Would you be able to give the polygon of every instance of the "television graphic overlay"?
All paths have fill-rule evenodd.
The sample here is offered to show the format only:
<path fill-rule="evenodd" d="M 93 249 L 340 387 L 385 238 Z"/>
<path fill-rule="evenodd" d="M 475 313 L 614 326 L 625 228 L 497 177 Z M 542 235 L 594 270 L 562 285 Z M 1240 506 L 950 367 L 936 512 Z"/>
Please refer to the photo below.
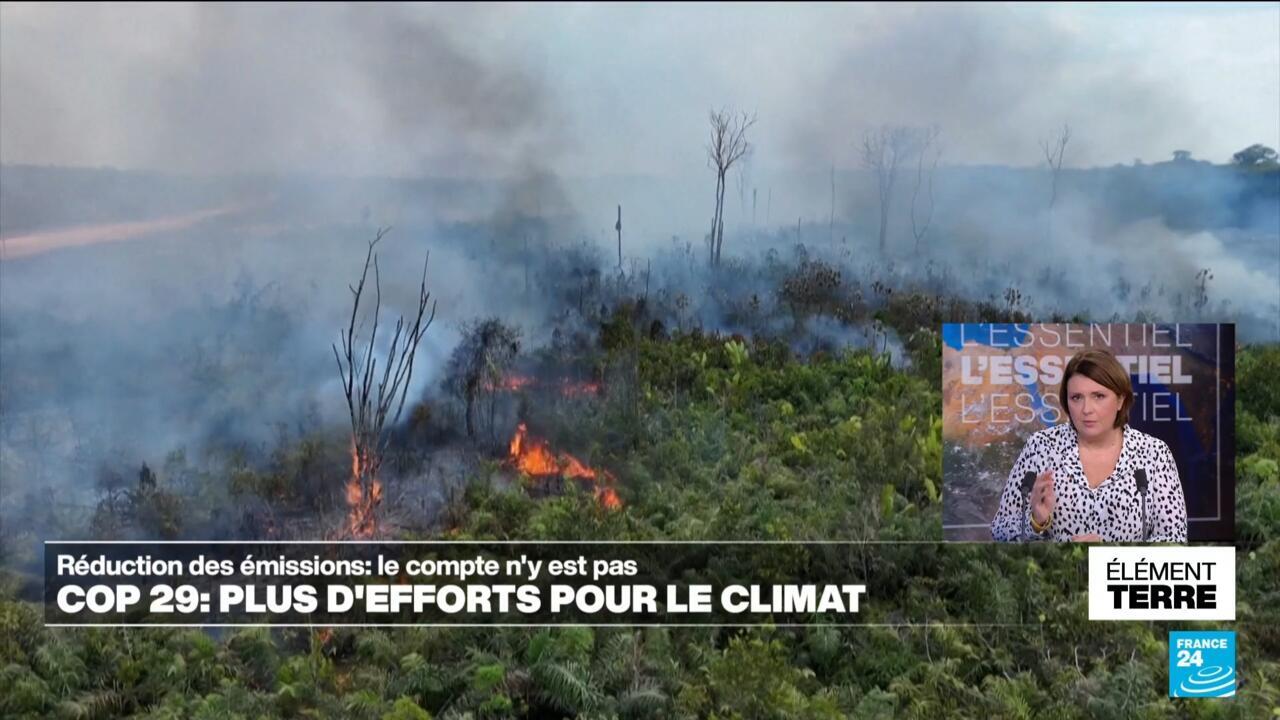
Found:
<path fill-rule="evenodd" d="M 942 329 L 943 475 L 943 529 L 947 540 L 980 540 L 992 538 L 991 527 L 1012 468 L 1032 434 L 1070 422 L 1058 398 L 1065 366 L 1076 353 L 1089 348 L 1108 349 L 1128 372 L 1135 397 L 1127 425 L 1166 444 L 1173 455 L 1186 504 L 1189 541 L 1228 541 L 1234 538 L 1235 487 L 1234 480 L 1235 327 L 1229 324 L 945 324 Z M 1020 479 L 1023 498 L 1030 494 L 1034 476 Z M 1142 494 L 1147 473 L 1135 471 L 1135 485 Z"/>
<path fill-rule="evenodd" d="M 1235 696 L 1238 679 L 1236 668 L 1236 633 L 1232 631 L 1176 631 L 1169 634 L 1169 696 L 1179 698 L 1217 698 Z"/>
<path fill-rule="evenodd" d="M 0 719 L 761 720 L 872 718 L 1274 718 L 1280 696 L 1280 3 L 392 4 L 0 2 Z M 1111 385 L 1138 390 L 1128 421 L 1138 456 L 1108 422 L 1071 424 L 1059 405 L 1069 359 L 1106 350 Z M 1029 458 L 1071 479 L 1046 519 Z M 1120 445 L 1124 471 L 1076 504 Z M 1219 642 L 1170 634 L 1233 632 L 1234 661 Z M 1011 523 L 1010 507 L 1037 519 L 1038 532 Z"/>

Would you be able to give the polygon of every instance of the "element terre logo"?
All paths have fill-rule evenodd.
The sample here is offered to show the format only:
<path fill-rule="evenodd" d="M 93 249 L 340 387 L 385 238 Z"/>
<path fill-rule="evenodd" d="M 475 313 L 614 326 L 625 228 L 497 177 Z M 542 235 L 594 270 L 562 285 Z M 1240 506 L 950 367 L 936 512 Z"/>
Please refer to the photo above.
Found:
<path fill-rule="evenodd" d="M 1205 631 L 1201 632 L 1171 632 L 1170 637 L 1169 697 L 1233 697 L 1237 686 L 1235 663 L 1235 631 Z"/>
<path fill-rule="evenodd" d="M 1173 547 L 1094 546 L 1089 548 L 1088 600 L 1089 620 L 1234 620 L 1236 616 L 1236 588 L 1235 549 L 1231 547 Z"/>

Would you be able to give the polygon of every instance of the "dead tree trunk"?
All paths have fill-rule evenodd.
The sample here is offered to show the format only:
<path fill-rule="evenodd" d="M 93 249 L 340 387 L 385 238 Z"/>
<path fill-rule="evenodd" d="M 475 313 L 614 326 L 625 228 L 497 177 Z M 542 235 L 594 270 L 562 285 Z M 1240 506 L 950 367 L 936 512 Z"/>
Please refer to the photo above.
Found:
<path fill-rule="evenodd" d="M 348 536 L 371 537 L 379 534 L 378 511 L 382 496 L 382 487 L 378 477 L 388 440 L 385 429 L 388 416 L 393 424 L 398 421 L 412 377 L 415 354 L 421 339 L 434 319 L 436 306 L 426 288 L 427 259 L 424 263 L 416 313 L 411 324 L 406 324 L 404 316 L 397 320 L 380 374 L 376 352 L 381 304 L 380 276 L 375 247 L 389 229 L 380 229 L 368 246 L 366 258 L 358 284 L 351 288 L 353 305 L 348 328 L 341 332 L 341 344 L 334 344 L 333 349 L 348 406 L 351 428 L 352 476 L 347 484 L 348 520 L 343 533 Z M 373 267 L 375 297 L 367 343 L 357 341 L 357 321 L 360 317 L 360 305 L 371 265 Z"/>
<path fill-rule="evenodd" d="M 474 438 L 475 434 L 474 408 L 479 390 L 479 377 L 469 381 L 464 391 L 465 395 L 465 427 L 468 438 Z"/>
<path fill-rule="evenodd" d="M 935 207 L 934 190 L 934 179 L 942 150 L 936 145 L 940 131 L 936 126 L 923 131 L 918 141 L 917 154 L 917 174 L 911 201 L 911 214 L 912 230 L 915 241 L 915 249 L 918 253 L 921 245 L 931 226 Z M 917 207 L 922 186 L 926 186 L 927 204 L 922 217 L 918 218 Z M 926 156 L 931 156 L 931 164 L 929 170 L 925 170 Z"/>
<path fill-rule="evenodd" d="M 908 149 L 909 133 L 906 128 L 886 126 L 865 135 L 863 145 L 863 164 L 874 173 L 877 184 L 879 203 L 879 250 L 883 256 L 887 248 L 887 234 L 893 195 L 898 169 L 903 156 Z"/>
<path fill-rule="evenodd" d="M 717 264 L 718 260 L 717 243 L 718 229 L 721 225 L 720 219 L 722 214 L 723 196 L 722 188 L 724 180 L 723 176 L 717 173 L 717 181 L 714 198 L 714 209 L 710 232 L 708 236 L 709 254 L 709 264 L 713 267 Z"/>
<path fill-rule="evenodd" d="M 713 267 L 719 265 L 722 253 L 724 226 L 724 202 L 727 174 L 733 165 L 748 154 L 752 148 L 746 138 L 746 132 L 756 121 L 755 116 L 745 113 L 733 114 L 726 110 L 710 112 L 711 135 L 708 147 L 708 166 L 714 170 L 716 175 L 715 205 L 709 239 L 709 253 L 710 263 Z"/>
<path fill-rule="evenodd" d="M 835 181 L 834 162 L 831 167 L 831 176 L 830 180 L 831 190 L 831 199 L 829 219 L 829 243 L 834 243 L 834 217 L 835 195 L 836 191 L 835 186 Z"/>
<path fill-rule="evenodd" d="M 1065 150 L 1071 136 L 1069 126 L 1064 124 L 1061 133 L 1052 142 L 1047 140 L 1041 141 L 1041 148 L 1050 172 L 1050 195 L 1048 201 L 1046 224 L 1047 242 L 1052 242 L 1053 224 L 1053 215 L 1058 189 L 1058 183 Z"/>
<path fill-rule="evenodd" d="M 618 268 L 621 273 L 623 263 L 622 254 L 622 232 L 621 211 L 621 207 L 620 203 L 617 207 L 617 221 L 615 225 L 615 229 L 617 233 L 617 246 Z"/>

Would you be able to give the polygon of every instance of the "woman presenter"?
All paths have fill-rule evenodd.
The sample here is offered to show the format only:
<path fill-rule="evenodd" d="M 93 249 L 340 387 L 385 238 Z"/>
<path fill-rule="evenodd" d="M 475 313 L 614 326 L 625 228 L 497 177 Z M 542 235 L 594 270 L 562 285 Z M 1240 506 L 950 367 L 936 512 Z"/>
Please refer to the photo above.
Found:
<path fill-rule="evenodd" d="M 1059 398 L 1069 421 L 1031 435 L 1011 471 L 991 528 L 994 540 L 1008 542 L 1030 541 L 1185 542 L 1187 537 L 1187 512 L 1181 483 L 1172 453 L 1165 442 L 1129 427 L 1126 420 L 1135 400 L 1129 375 L 1111 353 L 1092 348 L 1074 355 L 1065 370 Z"/>

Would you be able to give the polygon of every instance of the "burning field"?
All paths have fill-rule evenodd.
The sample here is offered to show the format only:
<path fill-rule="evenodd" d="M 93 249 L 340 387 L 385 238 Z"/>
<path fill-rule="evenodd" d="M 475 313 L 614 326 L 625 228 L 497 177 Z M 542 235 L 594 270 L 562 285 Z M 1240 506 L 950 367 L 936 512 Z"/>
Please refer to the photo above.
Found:
<path fill-rule="evenodd" d="M 615 489 L 616 479 L 606 471 L 593 469 L 568 453 L 553 451 L 546 442 L 530 435 L 525 424 L 520 422 L 511 441 L 507 462 L 517 471 L 542 484 L 564 480 L 577 481 L 587 483 L 601 506 L 610 511 L 622 508 L 622 503 Z"/>
<path fill-rule="evenodd" d="M 1027 677 L 1026 669 L 1001 656 L 975 663 L 971 649 L 989 641 L 969 625 L 987 616 L 1008 619 L 1003 638 L 1022 648 L 1050 642 L 1053 657 L 1109 657 L 1079 672 L 1039 650 L 1017 662 L 1033 663 L 1038 677 L 1081 679 L 1060 694 L 1091 694 L 1111 677 L 1153 676 L 1160 662 L 1116 649 L 1159 646 L 1160 640 L 1124 632 L 1020 631 L 1017 592 L 999 590 L 1001 577 L 1025 578 L 1035 596 L 1049 596 L 1078 571 L 1070 556 L 1039 558 L 1033 575 L 1017 559 L 974 556 L 939 567 L 881 563 L 902 580 L 879 597 L 886 607 L 923 607 L 959 631 L 932 639 L 884 628 L 778 628 L 742 633 L 722 628 L 321 628 L 273 635 L 254 628 L 215 639 L 196 633 L 50 634 L 25 607 L 41 598 L 39 533 L 124 539 L 644 541 L 888 539 L 938 540 L 942 518 L 939 323 L 950 316 L 983 322 L 1028 322 L 1014 292 L 1004 305 L 949 296 L 930 278 L 863 276 L 837 248 L 805 248 L 682 276 L 698 263 L 686 248 L 647 268 L 600 271 L 599 257 L 549 243 L 529 271 L 540 301 L 514 284 L 496 309 L 459 322 L 437 323 L 432 271 L 444 252 L 392 253 L 376 235 L 342 251 L 356 262 L 317 342 L 309 333 L 316 307 L 246 278 L 233 298 L 210 307 L 182 308 L 133 346 L 93 335 L 92 323 L 68 324 L 38 312 L 3 321 L 1 392 L 0 474 L 31 481 L 3 484 L 1 537 L 12 600 L 0 598 L 0 628 L 17 640 L 0 646 L 0 715 L 20 717 L 201 717 L 230 703 L 240 717 L 278 717 L 407 717 L 713 717 L 846 717 L 933 713 L 960 692 L 926 706 L 883 704 L 897 693 L 930 693 L 933 681 L 904 667 L 942 668 L 947 689 L 975 681 L 956 668 L 975 666 L 988 678 Z M 1264 391 L 1241 397 L 1248 437 L 1239 524 L 1258 538 L 1269 528 L 1266 468 L 1274 467 Z M 36 342 L 53 326 L 59 338 L 95 338 L 130 360 L 114 373 L 110 355 L 69 363 L 61 345 Z M 1242 350 L 1240 387 L 1270 387 L 1278 361 L 1275 347 Z M 152 442 L 109 455 L 85 411 L 130 420 L 130 439 Z M 761 676 L 777 682 L 795 713 L 772 715 L 756 702 Z M 105 378 L 121 388 L 122 399 L 99 408 L 85 401 L 84 384 Z M 1269 576 L 1253 561 L 1242 562 L 1241 595 L 1261 598 Z M 1003 713 L 984 700 L 973 700 L 962 714 Z M 882 662 L 858 659 L 898 652 L 892 678 Z M 199 417 L 202 436 L 169 431 Z M 762 568 L 725 567 L 725 577 L 758 575 Z M 879 560 L 869 551 L 848 558 L 863 567 Z M 1276 557 L 1273 539 L 1257 551 L 1264 560 Z M 893 610 L 868 621 L 898 622 Z M 1271 621 L 1251 609 L 1244 622 Z M 323 397 L 327 415 L 307 406 Z M 125 252 L 146 242 L 111 246 Z"/>
<path fill-rule="evenodd" d="M 513 392 L 527 390 L 549 390 L 565 397 L 582 397 L 598 395 L 602 392 L 602 386 L 600 382 L 584 381 L 579 381 L 566 378 L 559 378 L 548 381 L 542 381 L 530 375 L 510 374 L 503 377 L 496 382 L 487 382 L 485 386 L 486 390 L 494 392 Z"/>
<path fill-rule="evenodd" d="M 382 483 L 370 469 L 371 465 L 367 454 L 362 458 L 361 453 L 353 443 L 351 450 L 351 475 L 346 484 L 346 501 L 348 508 L 347 521 L 342 535 L 353 539 L 368 539 L 376 537 L 379 532 L 378 516 L 382 498 Z"/>
<path fill-rule="evenodd" d="M 845 3 L 818 7 L 712 6 L 203 3 L 152 5 L 0 2 L 0 719 L 272 720 L 715 719 L 1280 717 L 1280 303 L 1279 22 L 1274 2 L 1141 6 Z M 1238 427 L 1234 455 L 1236 511 L 1239 691 L 1232 700 L 1195 706 L 1166 697 L 1169 643 L 1161 623 L 1087 623 L 1080 591 L 1082 549 L 943 547 L 942 323 L 1031 323 L 1056 319 L 1236 324 L 1238 372 L 1221 400 Z M 857 616 L 741 625 L 622 623 L 607 607 L 588 624 L 466 627 L 320 625 L 312 613 L 287 627 L 50 627 L 44 540 L 94 542 L 306 541 L 321 555 L 346 544 L 484 545 L 653 546 L 680 586 L 770 583 L 821 554 L 866 581 L 869 598 Z M 665 542 L 704 546 L 695 568 L 659 549 Z M 779 552 L 751 561 L 721 550 L 729 542 Z"/>

